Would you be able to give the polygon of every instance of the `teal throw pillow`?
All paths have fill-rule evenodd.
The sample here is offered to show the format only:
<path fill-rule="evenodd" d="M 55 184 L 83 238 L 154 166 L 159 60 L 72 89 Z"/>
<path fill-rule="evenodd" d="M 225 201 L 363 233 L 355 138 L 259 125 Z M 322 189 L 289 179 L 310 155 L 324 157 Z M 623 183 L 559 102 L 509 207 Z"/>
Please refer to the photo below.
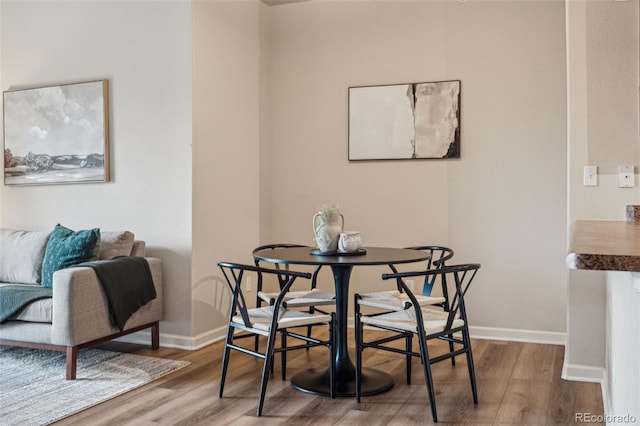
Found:
<path fill-rule="evenodd" d="M 84 262 L 97 259 L 96 253 L 99 248 L 100 230 L 96 228 L 88 230 L 84 230 L 74 231 L 58 224 L 51 233 L 46 248 L 42 269 L 41 285 L 44 287 L 52 288 L 53 284 L 53 273 L 58 270 L 66 268 Z"/>

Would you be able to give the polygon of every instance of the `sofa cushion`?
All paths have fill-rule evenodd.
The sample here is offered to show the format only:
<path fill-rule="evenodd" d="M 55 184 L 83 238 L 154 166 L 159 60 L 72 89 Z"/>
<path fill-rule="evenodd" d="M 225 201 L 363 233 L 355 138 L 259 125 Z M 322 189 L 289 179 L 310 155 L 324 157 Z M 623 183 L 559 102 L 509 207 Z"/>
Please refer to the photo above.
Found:
<path fill-rule="evenodd" d="M 20 310 L 8 319 L 11 320 L 15 320 L 29 322 L 52 323 L 53 301 L 52 297 L 46 297 L 35 300 L 27 304 Z M 37 284 L 24 284 L 4 283 L 0 283 L 0 288 L 8 286 L 11 287 L 24 287 L 44 290 Z"/>
<path fill-rule="evenodd" d="M 74 231 L 58 224 L 51 233 L 46 249 L 42 269 L 42 274 L 41 285 L 45 287 L 53 287 L 53 273 L 58 270 L 63 269 L 84 262 L 97 259 L 96 245 L 99 243 L 100 233 L 99 228 L 86 230 Z"/>
<path fill-rule="evenodd" d="M 101 234 L 100 251 L 99 260 L 105 260 L 112 259 L 119 256 L 130 256 L 134 242 L 134 234 L 128 231 L 103 231 Z"/>
<path fill-rule="evenodd" d="M 34 301 L 28 304 L 23 310 L 10 319 L 15 320 L 29 322 L 52 323 L 53 313 L 53 298 L 47 298 Z"/>
<path fill-rule="evenodd" d="M 41 280 L 41 276 L 42 264 L 50 232 L 13 230 L 3 229 L 0 232 L 0 282 L 35 284 L 39 284 Z"/>
<path fill-rule="evenodd" d="M 133 244 L 133 245 L 130 256 L 137 257 L 146 257 L 146 242 L 141 240 L 135 240 Z"/>

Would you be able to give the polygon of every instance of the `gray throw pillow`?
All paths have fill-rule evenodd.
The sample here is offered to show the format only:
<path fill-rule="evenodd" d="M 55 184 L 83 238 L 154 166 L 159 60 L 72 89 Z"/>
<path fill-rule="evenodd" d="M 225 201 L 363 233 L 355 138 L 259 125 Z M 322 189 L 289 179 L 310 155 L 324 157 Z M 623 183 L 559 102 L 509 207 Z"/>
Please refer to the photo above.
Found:
<path fill-rule="evenodd" d="M 134 234 L 128 231 L 101 231 L 100 253 L 99 260 L 105 260 L 112 259 L 119 256 L 130 256 L 134 242 Z"/>
<path fill-rule="evenodd" d="M 0 229 L 0 282 L 32 284 L 39 284 L 41 280 L 41 273 L 43 260 L 50 233 L 49 231 L 31 231 Z"/>

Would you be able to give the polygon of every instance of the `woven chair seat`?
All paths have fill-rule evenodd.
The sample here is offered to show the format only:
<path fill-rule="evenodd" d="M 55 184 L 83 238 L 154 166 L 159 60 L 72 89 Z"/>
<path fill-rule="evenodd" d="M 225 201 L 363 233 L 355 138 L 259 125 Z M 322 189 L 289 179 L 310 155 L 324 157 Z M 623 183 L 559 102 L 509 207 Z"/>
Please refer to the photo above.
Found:
<path fill-rule="evenodd" d="M 391 312 L 373 316 L 362 316 L 360 321 L 364 324 L 386 327 L 390 327 L 414 333 L 417 333 L 417 323 L 414 308 Z M 448 316 L 448 312 L 431 308 L 421 308 L 423 319 L 424 328 L 427 335 L 444 331 L 447 323 Z M 457 328 L 464 325 L 464 321 L 457 315 L 452 324 L 451 328 Z"/>
<path fill-rule="evenodd" d="M 398 288 L 390 291 L 383 291 L 364 294 L 360 294 L 357 302 L 359 306 L 366 306 L 386 310 L 398 311 L 410 307 L 411 301 L 405 292 L 400 290 L 399 284 Z M 427 245 L 420 246 L 408 247 L 408 249 L 417 250 L 428 252 L 431 256 L 426 264 L 426 270 L 437 269 L 445 265 L 446 261 L 452 258 L 454 253 L 452 249 L 443 246 Z M 431 290 L 436 282 L 435 277 L 425 278 L 422 284 L 422 289 L 416 292 L 411 291 L 415 297 L 419 306 L 424 306 L 440 304 L 448 307 L 447 294 L 443 292 L 442 296 L 431 296 Z M 394 266 L 390 265 L 392 271 L 398 272 Z"/>
<path fill-rule="evenodd" d="M 406 293 L 395 290 L 390 291 L 374 292 L 375 293 L 362 294 L 358 302 L 362 306 L 366 306 L 370 307 L 396 311 L 405 309 L 411 301 Z M 445 302 L 445 297 L 435 297 L 416 294 L 415 297 L 419 305 L 423 306 L 439 304 Z"/>
<path fill-rule="evenodd" d="M 311 289 L 313 290 L 295 291 L 291 291 L 286 294 L 283 301 L 285 306 L 289 308 L 298 307 L 304 307 L 324 305 L 335 305 L 335 294 L 330 293 L 317 289 Z M 258 291 L 258 297 L 267 303 L 272 304 L 280 293 L 274 292 L 273 293 Z"/>
<path fill-rule="evenodd" d="M 288 310 L 281 307 L 279 311 L 278 329 L 311 325 L 318 324 L 328 324 L 331 320 L 331 316 L 327 314 L 312 314 L 307 312 L 294 310 Z M 256 308 L 247 310 L 251 324 L 253 328 L 265 331 L 269 331 L 273 314 L 273 306 L 266 306 L 268 307 Z M 232 317 L 232 321 L 239 324 L 243 324 L 243 319 L 239 314 Z"/>

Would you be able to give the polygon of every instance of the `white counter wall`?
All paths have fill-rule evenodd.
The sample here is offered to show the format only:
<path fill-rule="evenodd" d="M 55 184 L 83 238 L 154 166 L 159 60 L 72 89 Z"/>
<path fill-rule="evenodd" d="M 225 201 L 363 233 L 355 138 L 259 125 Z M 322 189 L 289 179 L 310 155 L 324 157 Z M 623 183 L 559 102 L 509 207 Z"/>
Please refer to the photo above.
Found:
<path fill-rule="evenodd" d="M 628 424 L 640 421 L 640 370 L 638 366 L 638 354 L 640 354 L 640 273 L 622 272 L 607 272 L 606 277 L 606 373 L 606 381 L 604 387 L 605 407 L 608 417 L 608 424 Z M 625 417 L 629 418 L 633 417 L 636 421 L 625 421 Z"/>

